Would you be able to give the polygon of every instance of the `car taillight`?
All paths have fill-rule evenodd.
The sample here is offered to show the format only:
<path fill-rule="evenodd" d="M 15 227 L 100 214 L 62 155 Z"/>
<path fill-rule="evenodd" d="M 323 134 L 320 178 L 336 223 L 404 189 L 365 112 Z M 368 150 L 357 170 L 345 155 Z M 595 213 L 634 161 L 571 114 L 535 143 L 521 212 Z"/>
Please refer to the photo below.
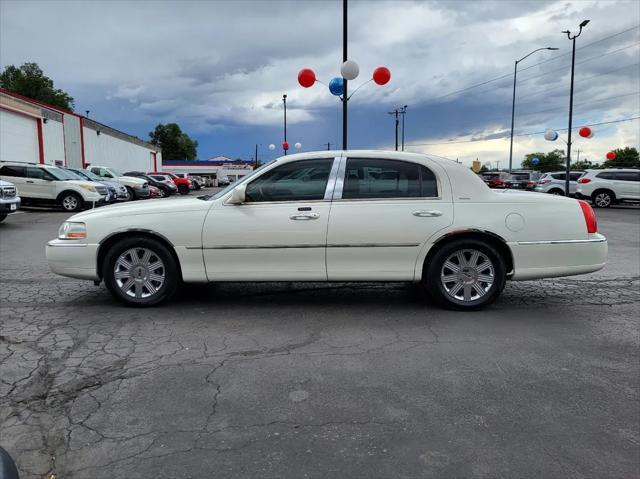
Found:
<path fill-rule="evenodd" d="M 544 180 L 539 180 L 538 183 L 539 185 L 543 185 L 551 182 L 551 180 L 549 179 L 542 179 Z"/>
<path fill-rule="evenodd" d="M 584 184 L 591 182 L 591 179 L 587 178 L 580 178 L 576 181 L 579 183 Z"/>
<path fill-rule="evenodd" d="M 587 233 L 597 233 L 597 223 L 595 214 L 590 204 L 582 200 L 578 200 L 584 216 L 587 228 Z"/>
<path fill-rule="evenodd" d="M 531 186 L 535 185 L 535 182 L 533 181 L 528 181 L 527 185 L 530 187 Z"/>

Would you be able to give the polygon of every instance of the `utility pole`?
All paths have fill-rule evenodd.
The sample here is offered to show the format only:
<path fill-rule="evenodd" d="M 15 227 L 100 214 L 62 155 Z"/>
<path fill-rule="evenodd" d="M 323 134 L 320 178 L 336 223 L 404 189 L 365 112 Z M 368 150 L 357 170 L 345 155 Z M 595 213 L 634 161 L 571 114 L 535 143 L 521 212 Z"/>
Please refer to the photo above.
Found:
<path fill-rule="evenodd" d="M 343 106 L 343 137 L 342 146 L 343 150 L 347 150 L 347 139 L 348 105 L 347 80 L 344 78 L 343 83 L 344 89 L 342 98 Z M 348 60 L 347 49 L 348 27 L 347 13 L 348 7 L 347 0 L 343 0 L 343 63 Z"/>
<path fill-rule="evenodd" d="M 255 147 L 255 165 L 254 169 L 257 169 L 259 165 L 258 152 L 258 144 L 256 144 Z"/>
<path fill-rule="evenodd" d="M 402 117 L 402 134 L 401 139 L 402 137 L 401 144 L 401 148 L 403 152 L 405 148 L 405 120 L 406 110 L 408 105 L 404 105 L 401 111 Z"/>
<path fill-rule="evenodd" d="M 331 143 L 329 142 L 326 143 L 327 147 L 328 152 L 331 148 Z"/>
<path fill-rule="evenodd" d="M 393 111 L 387 113 L 395 116 L 395 150 L 398 151 L 399 142 L 398 141 L 399 116 L 400 110 L 397 108 Z"/>
<path fill-rule="evenodd" d="M 500 160 L 496 160 L 496 170 L 499 171 L 500 171 L 499 167 L 500 163 Z"/>

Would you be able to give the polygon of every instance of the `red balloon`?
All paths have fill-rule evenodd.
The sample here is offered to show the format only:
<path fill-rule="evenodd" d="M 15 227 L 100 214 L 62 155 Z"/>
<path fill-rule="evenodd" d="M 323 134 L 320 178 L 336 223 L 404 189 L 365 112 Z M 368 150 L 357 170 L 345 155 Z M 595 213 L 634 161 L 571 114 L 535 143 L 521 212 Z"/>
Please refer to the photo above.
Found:
<path fill-rule="evenodd" d="M 309 87 L 313 86 L 316 81 L 315 73 L 311 69 L 305 68 L 300 71 L 298 75 L 298 81 L 301 86 L 305 88 L 309 88 Z"/>
<path fill-rule="evenodd" d="M 391 77 L 391 73 L 389 69 L 382 66 L 375 69 L 373 73 L 373 79 L 376 84 L 380 85 L 384 85 L 389 82 Z"/>
<path fill-rule="evenodd" d="M 592 130 L 588 127 L 583 127 L 579 129 L 579 135 L 584 138 L 590 138 L 594 135 L 593 134 Z"/>
<path fill-rule="evenodd" d="M 610 161 L 615 159 L 616 157 L 616 155 L 614 151 L 611 151 L 606 154 L 606 159 Z"/>
<path fill-rule="evenodd" d="M 283 150 L 287 150 L 289 149 L 289 145 L 286 141 L 282 143 Z"/>

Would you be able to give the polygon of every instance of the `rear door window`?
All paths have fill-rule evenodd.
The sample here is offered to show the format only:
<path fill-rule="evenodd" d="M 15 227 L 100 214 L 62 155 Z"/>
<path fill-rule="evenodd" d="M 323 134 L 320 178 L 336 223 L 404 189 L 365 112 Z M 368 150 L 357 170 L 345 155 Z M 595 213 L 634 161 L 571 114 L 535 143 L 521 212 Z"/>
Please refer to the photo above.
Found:
<path fill-rule="evenodd" d="M 44 170 L 41 168 L 31 167 L 27 167 L 27 176 L 28 178 L 39 179 L 44 179 L 45 177 Z"/>
<path fill-rule="evenodd" d="M 26 177 L 26 169 L 24 166 L 10 165 L 5 165 L 0 168 L 0 175 L 3 176 L 15 177 L 22 178 Z"/>
<path fill-rule="evenodd" d="M 438 197 L 437 181 L 432 171 L 420 164 L 397 160 L 379 159 L 369 159 L 349 158 L 346 163 L 344 185 L 342 195 L 342 199 L 370 199 Z"/>

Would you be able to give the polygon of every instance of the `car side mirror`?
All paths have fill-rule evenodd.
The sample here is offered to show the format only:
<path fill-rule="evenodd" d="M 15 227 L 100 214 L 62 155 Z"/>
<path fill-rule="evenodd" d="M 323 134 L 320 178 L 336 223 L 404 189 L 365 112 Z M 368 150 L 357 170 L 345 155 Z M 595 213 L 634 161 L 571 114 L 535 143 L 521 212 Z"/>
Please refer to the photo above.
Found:
<path fill-rule="evenodd" d="M 243 185 L 239 185 L 232 190 L 232 192 L 231 196 L 229 200 L 229 203 L 234 204 L 241 204 L 245 202 L 246 186 L 247 185 L 241 184 Z"/>

